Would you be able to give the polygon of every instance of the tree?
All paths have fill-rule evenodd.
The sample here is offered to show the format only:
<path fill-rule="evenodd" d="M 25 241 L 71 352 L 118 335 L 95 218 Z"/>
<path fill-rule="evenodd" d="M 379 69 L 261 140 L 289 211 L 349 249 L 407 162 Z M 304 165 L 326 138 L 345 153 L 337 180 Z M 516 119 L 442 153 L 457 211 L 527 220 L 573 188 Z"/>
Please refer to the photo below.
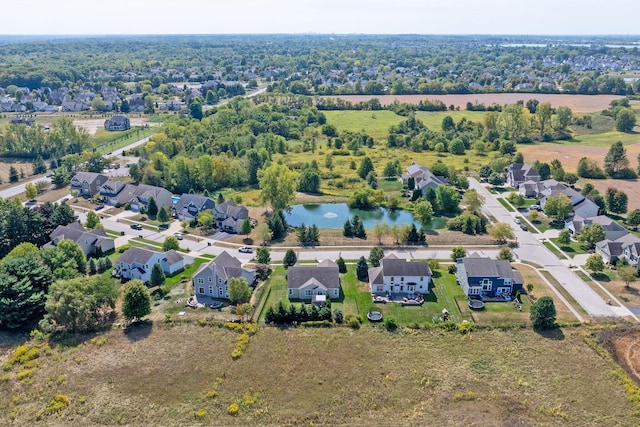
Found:
<path fill-rule="evenodd" d="M 374 224 L 373 228 L 373 232 L 374 236 L 380 245 L 383 237 L 388 233 L 389 229 L 388 223 L 377 221 Z"/>
<path fill-rule="evenodd" d="M 618 111 L 616 116 L 616 120 L 615 124 L 616 128 L 619 132 L 624 132 L 628 133 L 632 132 L 636 124 L 636 119 L 635 112 L 630 108 L 623 108 Z"/>
<path fill-rule="evenodd" d="M 603 271 L 605 266 L 602 256 L 596 253 L 591 255 L 586 259 L 585 268 L 592 271 L 593 273 L 597 273 Z"/>
<path fill-rule="evenodd" d="M 510 248 L 506 247 L 502 247 L 504 248 L 501 248 L 497 257 L 498 260 L 507 260 L 513 263 L 514 259 L 513 253 Z"/>
<path fill-rule="evenodd" d="M 572 186 L 577 182 L 579 178 L 577 174 L 573 173 L 565 173 L 564 176 L 564 180 L 571 186 Z"/>
<path fill-rule="evenodd" d="M 509 224 L 500 222 L 497 222 L 488 227 L 488 231 L 489 235 L 495 239 L 500 242 L 505 242 L 509 239 L 514 239 L 515 236 L 513 230 Z"/>
<path fill-rule="evenodd" d="M 607 210 L 614 213 L 623 214 L 627 212 L 628 200 L 627 194 L 623 191 L 612 188 L 608 188 L 605 194 L 605 202 Z"/>
<path fill-rule="evenodd" d="M 552 196 L 548 198 L 545 204 L 544 211 L 547 216 L 555 218 L 558 220 L 564 220 L 569 214 L 572 210 L 573 206 L 570 199 L 566 195 L 562 194 L 556 196 Z"/>
<path fill-rule="evenodd" d="M 56 281 L 50 286 L 45 305 L 46 315 L 40 325 L 43 329 L 51 331 L 61 331 L 78 332 L 90 330 L 101 326 L 109 321 L 115 305 L 117 294 L 111 278 L 98 275 L 88 278 L 82 277 Z"/>
<path fill-rule="evenodd" d="M 19 173 L 17 169 L 13 166 L 12 165 L 9 169 L 9 182 L 14 183 L 19 181 Z"/>
<path fill-rule="evenodd" d="M 454 214 L 458 212 L 459 196 L 458 191 L 454 188 L 449 186 L 443 185 L 438 185 L 435 190 L 436 194 L 436 209 L 440 212 L 447 214 Z"/>
<path fill-rule="evenodd" d="M 341 256 L 336 260 L 336 264 L 337 264 L 339 269 L 339 273 L 346 273 L 347 271 L 347 269 L 346 264 L 344 260 Z"/>
<path fill-rule="evenodd" d="M 168 211 L 165 206 L 161 206 L 158 212 L 157 219 L 160 223 L 165 223 L 169 221 L 170 217 Z"/>
<path fill-rule="evenodd" d="M 132 179 L 135 183 L 139 183 L 142 179 L 144 175 L 142 170 L 138 164 L 134 163 L 130 165 L 129 170 L 129 174 Z"/>
<path fill-rule="evenodd" d="M 180 249 L 179 242 L 176 237 L 172 236 L 168 236 L 164 241 L 162 247 L 162 251 L 165 252 L 171 250 L 176 250 Z"/>
<path fill-rule="evenodd" d="M 505 180 L 504 175 L 499 173 L 493 172 L 492 172 L 487 181 L 487 182 L 493 186 L 499 186 L 504 184 Z"/>
<path fill-rule="evenodd" d="M 203 116 L 202 104 L 198 101 L 193 101 L 189 106 L 189 112 L 192 118 L 193 118 L 197 120 L 202 120 Z"/>
<path fill-rule="evenodd" d="M 421 225 L 425 226 L 431 223 L 433 215 L 433 209 L 430 203 L 424 199 L 420 199 L 414 203 L 414 217 Z"/>
<path fill-rule="evenodd" d="M 603 226 L 597 223 L 592 223 L 584 226 L 577 234 L 577 240 L 582 242 L 586 242 L 589 248 L 593 248 L 597 242 L 604 240 L 606 236 L 606 233 Z"/>
<path fill-rule="evenodd" d="M 319 193 L 320 187 L 320 175 L 317 170 L 310 168 L 305 168 L 300 177 L 298 188 L 298 191 L 302 192 L 311 193 Z"/>
<path fill-rule="evenodd" d="M 571 234 L 569 230 L 565 228 L 564 229 L 560 231 L 558 238 L 558 243 L 561 245 L 565 246 L 570 244 L 571 238 Z"/>
<path fill-rule="evenodd" d="M 456 155 L 463 155 L 465 152 L 465 147 L 464 143 L 461 139 L 457 138 L 456 138 L 449 144 L 448 149 L 449 152 Z"/>
<path fill-rule="evenodd" d="M 37 196 L 38 192 L 38 191 L 35 185 L 31 183 L 27 183 L 25 187 L 25 194 L 28 199 L 33 199 Z"/>
<path fill-rule="evenodd" d="M 556 311 L 553 299 L 548 296 L 543 296 L 533 303 L 530 309 L 530 319 L 535 330 L 546 330 L 554 328 L 556 325 Z"/>
<path fill-rule="evenodd" d="M 285 165 L 274 163 L 258 172 L 259 181 L 259 185 L 261 192 L 261 197 L 263 201 L 268 202 L 275 211 L 284 210 L 288 210 L 295 197 L 295 193 L 297 189 L 298 174 L 290 169 Z"/>
<path fill-rule="evenodd" d="M 374 171 L 374 167 L 371 158 L 365 156 L 361 161 L 358 170 L 358 174 L 360 178 L 365 179 L 369 173 Z"/>
<path fill-rule="evenodd" d="M 517 207 L 522 207 L 525 203 L 525 199 L 523 195 L 518 192 L 513 191 L 515 192 L 511 192 L 507 198 L 508 202 Z"/>
<path fill-rule="evenodd" d="M 546 103 L 539 104 L 536 109 L 535 113 L 538 119 L 540 126 L 540 137 L 544 139 L 545 130 L 547 125 L 551 119 L 552 115 L 552 108 L 550 102 L 544 102 Z"/>
<path fill-rule="evenodd" d="M 247 280 L 243 277 L 235 277 L 229 280 L 228 291 L 229 298 L 230 302 L 237 305 L 246 303 L 249 301 L 251 294 L 251 289 L 249 288 Z"/>
<path fill-rule="evenodd" d="M 638 272 L 637 268 L 629 265 L 624 265 L 626 266 L 621 266 L 617 268 L 618 278 L 624 282 L 625 282 L 625 287 L 629 289 L 630 282 L 635 281 Z"/>
<path fill-rule="evenodd" d="M 579 161 L 577 167 L 577 175 L 583 178 L 602 179 L 606 178 L 606 175 L 602 169 L 598 165 L 596 161 L 592 159 L 586 157 L 582 157 Z"/>
<path fill-rule="evenodd" d="M 480 167 L 479 172 L 479 177 L 483 180 L 488 180 L 488 179 L 491 175 L 493 173 L 493 169 L 488 165 L 484 165 Z"/>
<path fill-rule="evenodd" d="M 45 263 L 52 270 L 54 279 L 71 279 L 81 274 L 85 274 L 87 270 L 87 263 L 85 255 L 83 251 L 77 243 L 72 240 L 65 239 L 58 242 L 55 247 L 43 249 L 41 253 Z"/>
<path fill-rule="evenodd" d="M 626 223 L 632 226 L 637 227 L 640 223 L 640 209 L 636 209 L 630 212 L 629 212 L 626 219 Z"/>
<path fill-rule="evenodd" d="M 52 278 L 50 269 L 45 265 L 37 254 L 26 254 L 25 256 L 15 257 L 5 257 L 0 268 L 0 327 L 14 329 L 22 327 L 32 318 L 41 312 L 44 307 L 46 295 Z"/>
<path fill-rule="evenodd" d="M 256 234 L 259 240 L 263 243 L 270 241 L 273 235 L 272 232 L 269 227 L 266 223 L 260 223 L 256 228 Z"/>
<path fill-rule="evenodd" d="M 158 213 L 158 207 L 157 203 L 153 197 L 152 196 L 149 200 L 147 207 L 147 211 L 148 215 L 152 218 L 156 218 L 156 217 Z"/>
<path fill-rule="evenodd" d="M 358 280 L 364 282 L 368 281 L 368 265 L 366 260 L 364 256 L 361 256 L 358 261 L 356 267 L 356 273 Z"/>
<path fill-rule="evenodd" d="M 452 252 L 451 253 L 450 258 L 453 262 L 457 262 L 458 259 L 463 258 L 467 255 L 467 252 L 465 248 L 461 246 L 457 246 L 452 248 Z"/>
<path fill-rule="evenodd" d="M 166 277 L 162 267 L 160 264 L 157 263 L 152 266 L 149 282 L 151 287 L 158 287 L 163 285 L 166 281 Z"/>
<path fill-rule="evenodd" d="M 377 246 L 371 249 L 370 254 L 368 260 L 370 264 L 374 267 L 378 267 L 380 265 L 380 261 L 384 256 L 384 251 L 382 247 Z"/>
<path fill-rule="evenodd" d="M 466 191 L 462 199 L 462 203 L 466 208 L 469 212 L 474 213 L 479 212 L 482 205 L 484 204 L 485 200 L 484 196 L 481 196 L 476 190 L 472 189 Z"/>
<path fill-rule="evenodd" d="M 285 254 L 284 258 L 283 259 L 283 265 L 287 268 L 296 264 L 297 260 L 297 257 L 293 249 L 288 249 Z"/>
<path fill-rule="evenodd" d="M 539 214 L 537 210 L 533 209 L 529 211 L 528 216 L 529 220 L 533 222 L 537 220 L 539 216 Z"/>
<path fill-rule="evenodd" d="M 558 122 L 559 128 L 564 131 L 571 122 L 573 113 L 571 109 L 567 107 L 558 107 L 556 110 L 556 115 Z"/>
<path fill-rule="evenodd" d="M 69 173 L 63 168 L 56 168 L 53 173 L 52 182 L 57 188 L 61 188 L 69 184 L 71 177 Z"/>
<path fill-rule="evenodd" d="M 215 222 L 215 218 L 211 210 L 204 210 L 202 211 L 201 211 L 197 214 L 196 219 L 197 224 L 207 229 L 211 229 L 214 226 Z"/>
<path fill-rule="evenodd" d="M 629 168 L 629 159 L 627 158 L 626 151 L 621 141 L 617 141 L 611 145 L 604 159 L 604 163 L 603 168 L 605 172 L 611 177 L 617 177 L 620 172 Z"/>
<path fill-rule="evenodd" d="M 549 164 L 545 163 L 538 163 L 537 165 L 537 169 L 541 180 L 545 180 L 549 178 L 551 174 L 551 168 Z"/>
<path fill-rule="evenodd" d="M 343 236 L 346 237 L 354 237 L 354 232 L 352 222 L 350 219 L 347 219 L 343 227 Z"/>
<path fill-rule="evenodd" d="M 122 307 L 122 313 L 127 323 L 135 322 L 141 319 L 145 316 L 151 313 L 151 299 L 148 290 L 140 280 L 131 280 L 126 286 Z"/>
<path fill-rule="evenodd" d="M 269 248 L 263 247 L 258 247 L 256 251 L 256 262 L 260 264 L 270 264 L 271 261 L 270 252 Z"/>
<path fill-rule="evenodd" d="M 240 234 L 246 235 L 250 234 L 252 229 L 250 220 L 248 219 L 250 218 L 246 218 L 242 223 L 241 225 Z"/>
<path fill-rule="evenodd" d="M 100 218 L 96 212 L 94 211 L 88 211 L 87 214 L 85 225 L 86 228 L 91 230 L 96 228 L 99 227 L 100 223 Z"/>

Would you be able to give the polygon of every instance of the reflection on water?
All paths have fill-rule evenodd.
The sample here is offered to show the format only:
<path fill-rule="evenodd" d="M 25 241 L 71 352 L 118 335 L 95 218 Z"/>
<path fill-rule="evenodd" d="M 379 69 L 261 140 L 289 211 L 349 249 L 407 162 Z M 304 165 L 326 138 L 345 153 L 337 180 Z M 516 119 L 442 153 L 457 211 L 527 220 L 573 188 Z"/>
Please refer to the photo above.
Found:
<path fill-rule="evenodd" d="M 376 222 L 383 222 L 389 225 L 398 224 L 415 223 L 418 228 L 421 225 L 414 221 L 412 213 L 401 210 L 390 211 L 383 208 L 368 210 L 351 209 L 344 203 L 338 204 L 329 203 L 325 204 L 302 204 L 293 206 L 290 213 L 286 214 L 286 220 L 289 225 L 298 226 L 303 223 L 306 225 L 316 224 L 319 228 L 342 228 L 346 220 L 358 215 L 362 221 L 365 228 L 372 228 Z"/>

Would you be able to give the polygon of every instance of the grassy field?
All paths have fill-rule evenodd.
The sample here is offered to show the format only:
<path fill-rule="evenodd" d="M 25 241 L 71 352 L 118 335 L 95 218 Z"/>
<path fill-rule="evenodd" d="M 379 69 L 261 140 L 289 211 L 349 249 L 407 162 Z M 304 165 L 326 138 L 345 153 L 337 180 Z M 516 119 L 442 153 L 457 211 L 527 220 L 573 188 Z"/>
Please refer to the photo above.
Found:
<path fill-rule="evenodd" d="M 69 425 L 190 426 L 211 425 L 239 426 L 446 425 L 517 426 L 536 425 L 591 426 L 636 425 L 640 421 L 619 380 L 610 371 L 616 365 L 597 354 L 583 339 L 586 328 L 570 328 L 543 335 L 527 330 L 481 330 L 466 336 L 456 332 L 402 331 L 391 334 L 379 327 L 365 326 L 357 332 L 347 328 L 323 329 L 293 329 L 261 328 L 251 339 L 242 357 L 234 361 L 230 356 L 239 334 L 223 328 L 158 322 L 127 331 L 115 330 L 75 345 L 67 341 L 65 346 L 39 344 L 40 356 L 28 369 L 15 365 L 4 373 L 0 386 L 0 423 L 4 425 Z M 2 339 L 3 360 L 14 351 L 15 345 Z M 69 400 L 56 410 L 50 404 L 57 394 Z M 232 403 L 239 407 L 235 415 L 227 414 Z"/>
<path fill-rule="evenodd" d="M 104 130 L 97 130 L 92 139 L 96 150 L 101 153 L 106 153 L 121 149 L 121 148 L 152 134 L 155 130 L 152 128 L 136 127 L 126 131 L 116 132 L 111 132 Z"/>

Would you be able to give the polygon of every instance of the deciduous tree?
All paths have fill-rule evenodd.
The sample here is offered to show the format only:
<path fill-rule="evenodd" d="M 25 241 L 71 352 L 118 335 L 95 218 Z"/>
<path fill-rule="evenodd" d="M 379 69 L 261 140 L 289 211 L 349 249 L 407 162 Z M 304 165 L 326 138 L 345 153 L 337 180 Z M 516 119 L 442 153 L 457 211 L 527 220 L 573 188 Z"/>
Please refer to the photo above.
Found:
<path fill-rule="evenodd" d="M 166 277 L 162 267 L 160 264 L 157 263 L 152 266 L 149 283 L 152 287 L 156 287 L 161 286 L 165 283 Z"/>
<path fill-rule="evenodd" d="M 172 236 L 168 236 L 163 243 L 162 248 L 163 252 L 165 252 L 171 250 L 178 250 L 180 246 L 179 247 L 179 242 L 176 237 Z"/>
<path fill-rule="evenodd" d="M 552 298 L 548 296 L 543 296 L 533 303 L 530 309 L 530 319 L 534 328 L 538 330 L 547 330 L 556 327 L 556 311 L 554 302 Z"/>
<path fill-rule="evenodd" d="M 290 169 L 285 165 L 274 163 L 264 169 L 261 169 L 258 174 L 262 200 L 269 203 L 275 211 L 289 209 L 291 203 L 293 202 L 297 188 L 298 174 Z"/>
<path fill-rule="evenodd" d="M 297 261 L 297 257 L 293 249 L 288 249 L 285 254 L 284 258 L 283 259 L 283 265 L 287 268 L 294 265 Z"/>
<path fill-rule="evenodd" d="M 125 291 L 122 308 L 122 312 L 125 320 L 129 323 L 138 321 L 151 312 L 151 299 L 148 290 L 140 280 L 134 280 L 127 283 Z"/>
<path fill-rule="evenodd" d="M 251 294 L 251 289 L 249 288 L 247 280 L 243 277 L 236 277 L 229 280 L 228 291 L 229 299 L 231 303 L 236 304 L 243 304 L 248 302 L 250 298 Z"/>
<path fill-rule="evenodd" d="M 514 239 L 515 236 L 513 230 L 509 224 L 500 222 L 496 222 L 488 227 L 488 233 L 495 239 L 500 242 L 505 242 L 509 239 Z"/>
<path fill-rule="evenodd" d="M 99 227 L 100 223 L 100 218 L 96 212 L 94 211 L 88 211 L 87 214 L 85 225 L 86 228 L 91 230 L 96 228 Z"/>
<path fill-rule="evenodd" d="M 593 272 L 593 273 L 597 273 L 603 271 L 605 266 L 602 256 L 596 253 L 591 255 L 586 259 L 585 268 Z"/>

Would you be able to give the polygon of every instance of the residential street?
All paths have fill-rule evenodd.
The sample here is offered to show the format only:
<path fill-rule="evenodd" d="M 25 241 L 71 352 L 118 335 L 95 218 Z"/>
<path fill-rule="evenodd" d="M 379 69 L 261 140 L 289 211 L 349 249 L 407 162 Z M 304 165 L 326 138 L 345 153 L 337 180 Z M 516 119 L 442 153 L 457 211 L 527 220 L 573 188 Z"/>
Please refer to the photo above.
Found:
<path fill-rule="evenodd" d="M 550 273 L 573 297 L 591 316 L 632 316 L 632 312 L 625 307 L 615 307 L 609 305 L 576 274 L 572 271 L 536 238 L 534 234 L 521 230 L 514 221 L 516 215 L 511 213 L 482 185 L 475 178 L 469 178 L 470 188 L 474 189 L 485 198 L 484 209 L 498 221 L 510 224 L 514 231 L 519 247 L 514 250 L 515 255 L 520 259 L 532 262 L 540 265 Z"/>

